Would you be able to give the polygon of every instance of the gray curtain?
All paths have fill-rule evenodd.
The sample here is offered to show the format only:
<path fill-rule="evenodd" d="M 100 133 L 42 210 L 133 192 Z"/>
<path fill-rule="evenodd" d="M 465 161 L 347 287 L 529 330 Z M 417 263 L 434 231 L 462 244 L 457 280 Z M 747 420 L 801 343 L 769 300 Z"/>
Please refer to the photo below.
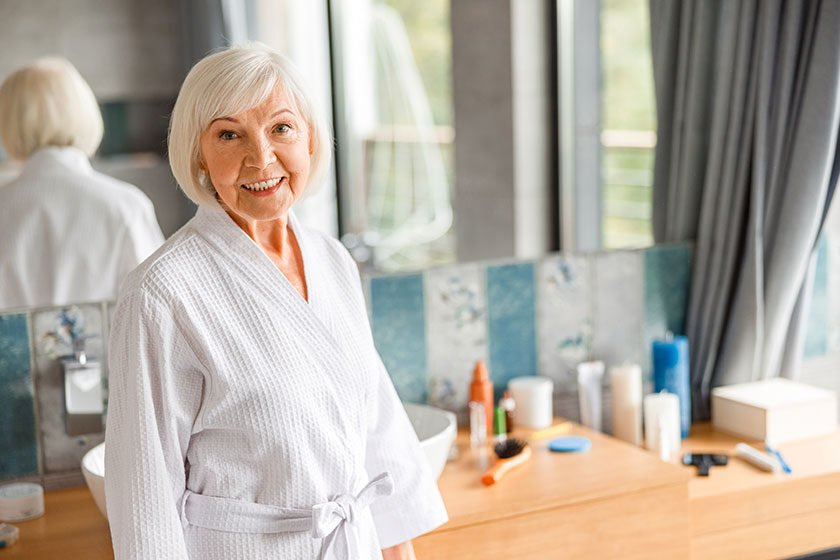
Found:
<path fill-rule="evenodd" d="M 715 386 L 779 376 L 796 377 L 801 356 L 816 241 L 837 182 L 838 132 L 840 128 L 840 0 L 785 1 L 777 0 L 650 0 L 652 44 L 658 119 L 658 137 L 654 178 L 654 237 L 657 242 L 695 241 L 693 268 L 686 332 L 691 344 L 692 407 L 696 419 L 708 419 L 710 390 Z"/>

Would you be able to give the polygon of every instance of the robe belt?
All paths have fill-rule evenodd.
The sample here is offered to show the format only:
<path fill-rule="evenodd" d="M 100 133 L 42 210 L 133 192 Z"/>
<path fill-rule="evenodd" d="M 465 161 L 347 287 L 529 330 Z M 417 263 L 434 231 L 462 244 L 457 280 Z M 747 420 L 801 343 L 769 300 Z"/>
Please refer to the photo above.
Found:
<path fill-rule="evenodd" d="M 182 504 L 182 522 L 203 528 L 236 533 L 274 533 L 309 532 L 313 538 L 323 538 L 319 560 L 343 560 L 359 558 L 357 526 L 362 511 L 378 498 L 392 494 L 394 490 L 393 480 L 387 471 L 372 479 L 355 497 L 349 494 L 338 495 L 330 501 L 314 505 L 310 508 L 285 508 L 239 500 L 201 495 L 187 490 Z"/>

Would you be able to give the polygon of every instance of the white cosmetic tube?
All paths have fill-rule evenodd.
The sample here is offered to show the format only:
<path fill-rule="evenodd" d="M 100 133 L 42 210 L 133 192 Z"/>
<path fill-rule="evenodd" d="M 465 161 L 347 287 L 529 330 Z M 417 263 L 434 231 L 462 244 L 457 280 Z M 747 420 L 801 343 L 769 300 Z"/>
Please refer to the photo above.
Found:
<path fill-rule="evenodd" d="M 642 446 L 642 375 L 641 366 L 634 364 L 624 364 L 626 365 L 612 367 L 609 371 L 610 376 L 612 403 L 612 436 L 638 446 Z"/>
<path fill-rule="evenodd" d="M 602 430 L 602 396 L 601 385 L 605 367 L 603 361 L 592 361 L 582 363 L 577 366 L 579 403 L 581 424 L 598 431 Z"/>
<path fill-rule="evenodd" d="M 670 460 L 671 456 L 679 451 L 681 442 L 679 397 L 674 394 L 663 391 L 659 393 L 648 394 L 644 398 L 644 419 L 646 448 L 655 452 L 664 460 Z"/>

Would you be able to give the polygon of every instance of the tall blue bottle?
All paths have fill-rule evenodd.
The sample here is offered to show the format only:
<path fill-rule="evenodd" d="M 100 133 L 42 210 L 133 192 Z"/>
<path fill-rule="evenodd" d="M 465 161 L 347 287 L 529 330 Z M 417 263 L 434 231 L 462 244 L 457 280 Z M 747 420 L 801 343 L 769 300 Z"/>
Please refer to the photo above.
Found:
<path fill-rule="evenodd" d="M 681 437 L 685 438 L 689 435 L 691 418 L 691 412 L 689 382 L 689 347 L 687 338 L 680 334 L 664 340 L 654 340 L 653 345 L 653 370 L 654 392 L 665 390 L 678 396 L 680 404 Z"/>

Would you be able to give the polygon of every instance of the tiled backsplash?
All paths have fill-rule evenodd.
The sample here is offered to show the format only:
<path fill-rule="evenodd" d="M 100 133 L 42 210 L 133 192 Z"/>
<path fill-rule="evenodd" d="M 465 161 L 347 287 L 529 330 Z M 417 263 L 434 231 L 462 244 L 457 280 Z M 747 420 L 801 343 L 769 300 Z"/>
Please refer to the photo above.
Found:
<path fill-rule="evenodd" d="M 473 263 L 450 266 L 407 275 L 374 276 L 366 280 L 374 340 L 402 400 L 427 403 L 460 413 L 463 419 L 474 362 L 485 359 L 498 398 L 511 378 L 522 375 L 543 375 L 555 381 L 556 413 L 576 419 L 576 365 L 582 361 L 601 358 L 608 366 L 631 361 L 642 365 L 647 383 L 651 383 L 650 350 L 652 339 L 663 336 L 667 330 L 682 333 L 690 278 L 691 246 L 673 245 L 630 251 L 618 251 L 580 255 L 551 255 L 534 261 Z"/>
<path fill-rule="evenodd" d="M 638 250 L 576 255 L 550 255 L 534 261 L 466 263 L 410 274 L 365 277 L 364 283 L 375 343 L 403 401 L 425 402 L 458 412 L 462 421 L 475 360 L 485 359 L 498 396 L 512 376 L 539 374 L 555 382 L 555 414 L 578 418 L 575 366 L 583 360 L 602 359 L 609 365 L 626 361 L 641 363 L 649 388 L 651 341 L 667 331 L 682 333 L 690 278 L 691 246 L 671 245 Z M 43 481 L 48 488 L 83 483 L 78 465 L 85 452 L 104 438 L 102 433 L 79 436 L 66 436 L 63 399 L 63 383 L 58 357 L 71 353 L 71 334 L 88 337 L 87 354 L 107 364 L 106 347 L 112 304 L 107 302 L 0 314 L 0 480 L 26 478 Z M 828 289 L 840 285 L 840 240 L 825 237 L 820 240 L 805 347 L 805 359 L 840 354 L 840 289 Z M 609 390 L 604 387 L 604 428 L 609 431 Z M 107 368 L 103 368 L 103 384 L 107 389 Z"/>
<path fill-rule="evenodd" d="M 105 361 L 105 341 L 107 337 L 107 304 L 95 303 L 64 307 L 34 309 L 19 313 L 0 314 L 0 385 L 3 397 L 0 403 L 0 480 L 15 478 L 40 478 L 48 488 L 81 483 L 79 467 L 82 456 L 92 447 L 103 441 L 104 433 L 68 437 L 65 427 L 64 389 L 60 358 L 73 354 L 73 338 L 86 337 L 87 357 Z"/>
<path fill-rule="evenodd" d="M 682 332 L 690 277 L 691 246 L 675 245 L 636 250 L 579 255 L 550 255 L 534 261 L 470 263 L 432 269 L 419 273 L 365 278 L 364 283 L 375 343 L 403 401 L 425 402 L 461 413 L 462 420 L 475 360 L 485 359 L 498 395 L 512 376 L 540 374 L 555 381 L 555 413 L 574 419 L 578 418 L 575 366 L 583 360 L 602 359 L 609 365 L 630 360 L 641 364 L 650 387 L 650 342 L 667 330 Z M 71 353 L 71 336 L 88 336 L 87 354 L 107 364 L 106 342 L 113 306 L 109 302 L 0 314 L 0 480 L 19 478 L 40 479 L 48 488 L 82 482 L 78 465 L 84 453 L 103 439 L 103 433 L 80 436 L 65 435 L 62 375 L 57 357 Z M 840 286 L 840 244 L 834 238 L 820 240 L 805 349 L 805 358 L 840 354 L 840 290 L 830 290 L 829 286 Z M 609 430 L 609 390 L 604 391 L 604 429 Z M 103 383 L 107 388 L 107 368 L 103 368 Z"/>
<path fill-rule="evenodd" d="M 554 380 L 558 414 L 577 418 L 574 367 L 581 361 L 598 357 L 610 364 L 628 360 L 642 363 L 649 377 L 649 341 L 669 329 L 679 333 L 682 329 L 690 266 L 690 245 L 679 245 L 587 255 L 551 255 L 535 261 L 471 263 L 427 270 L 423 273 L 367 277 L 364 282 L 375 343 L 403 401 L 426 402 L 462 413 L 467 402 L 468 387 L 476 360 L 485 359 L 499 397 L 509 378 L 521 375 L 544 375 Z M 59 357 L 72 354 L 72 337 L 86 336 L 88 355 L 105 363 L 109 320 L 114 305 L 105 302 L 0 315 L 0 446 L 0 480 L 14 478 L 40 478 L 48 488 L 81 483 L 79 462 L 86 451 L 103 440 L 104 434 L 66 435 L 63 380 Z M 103 384 L 107 385 L 107 368 L 103 368 Z"/>

